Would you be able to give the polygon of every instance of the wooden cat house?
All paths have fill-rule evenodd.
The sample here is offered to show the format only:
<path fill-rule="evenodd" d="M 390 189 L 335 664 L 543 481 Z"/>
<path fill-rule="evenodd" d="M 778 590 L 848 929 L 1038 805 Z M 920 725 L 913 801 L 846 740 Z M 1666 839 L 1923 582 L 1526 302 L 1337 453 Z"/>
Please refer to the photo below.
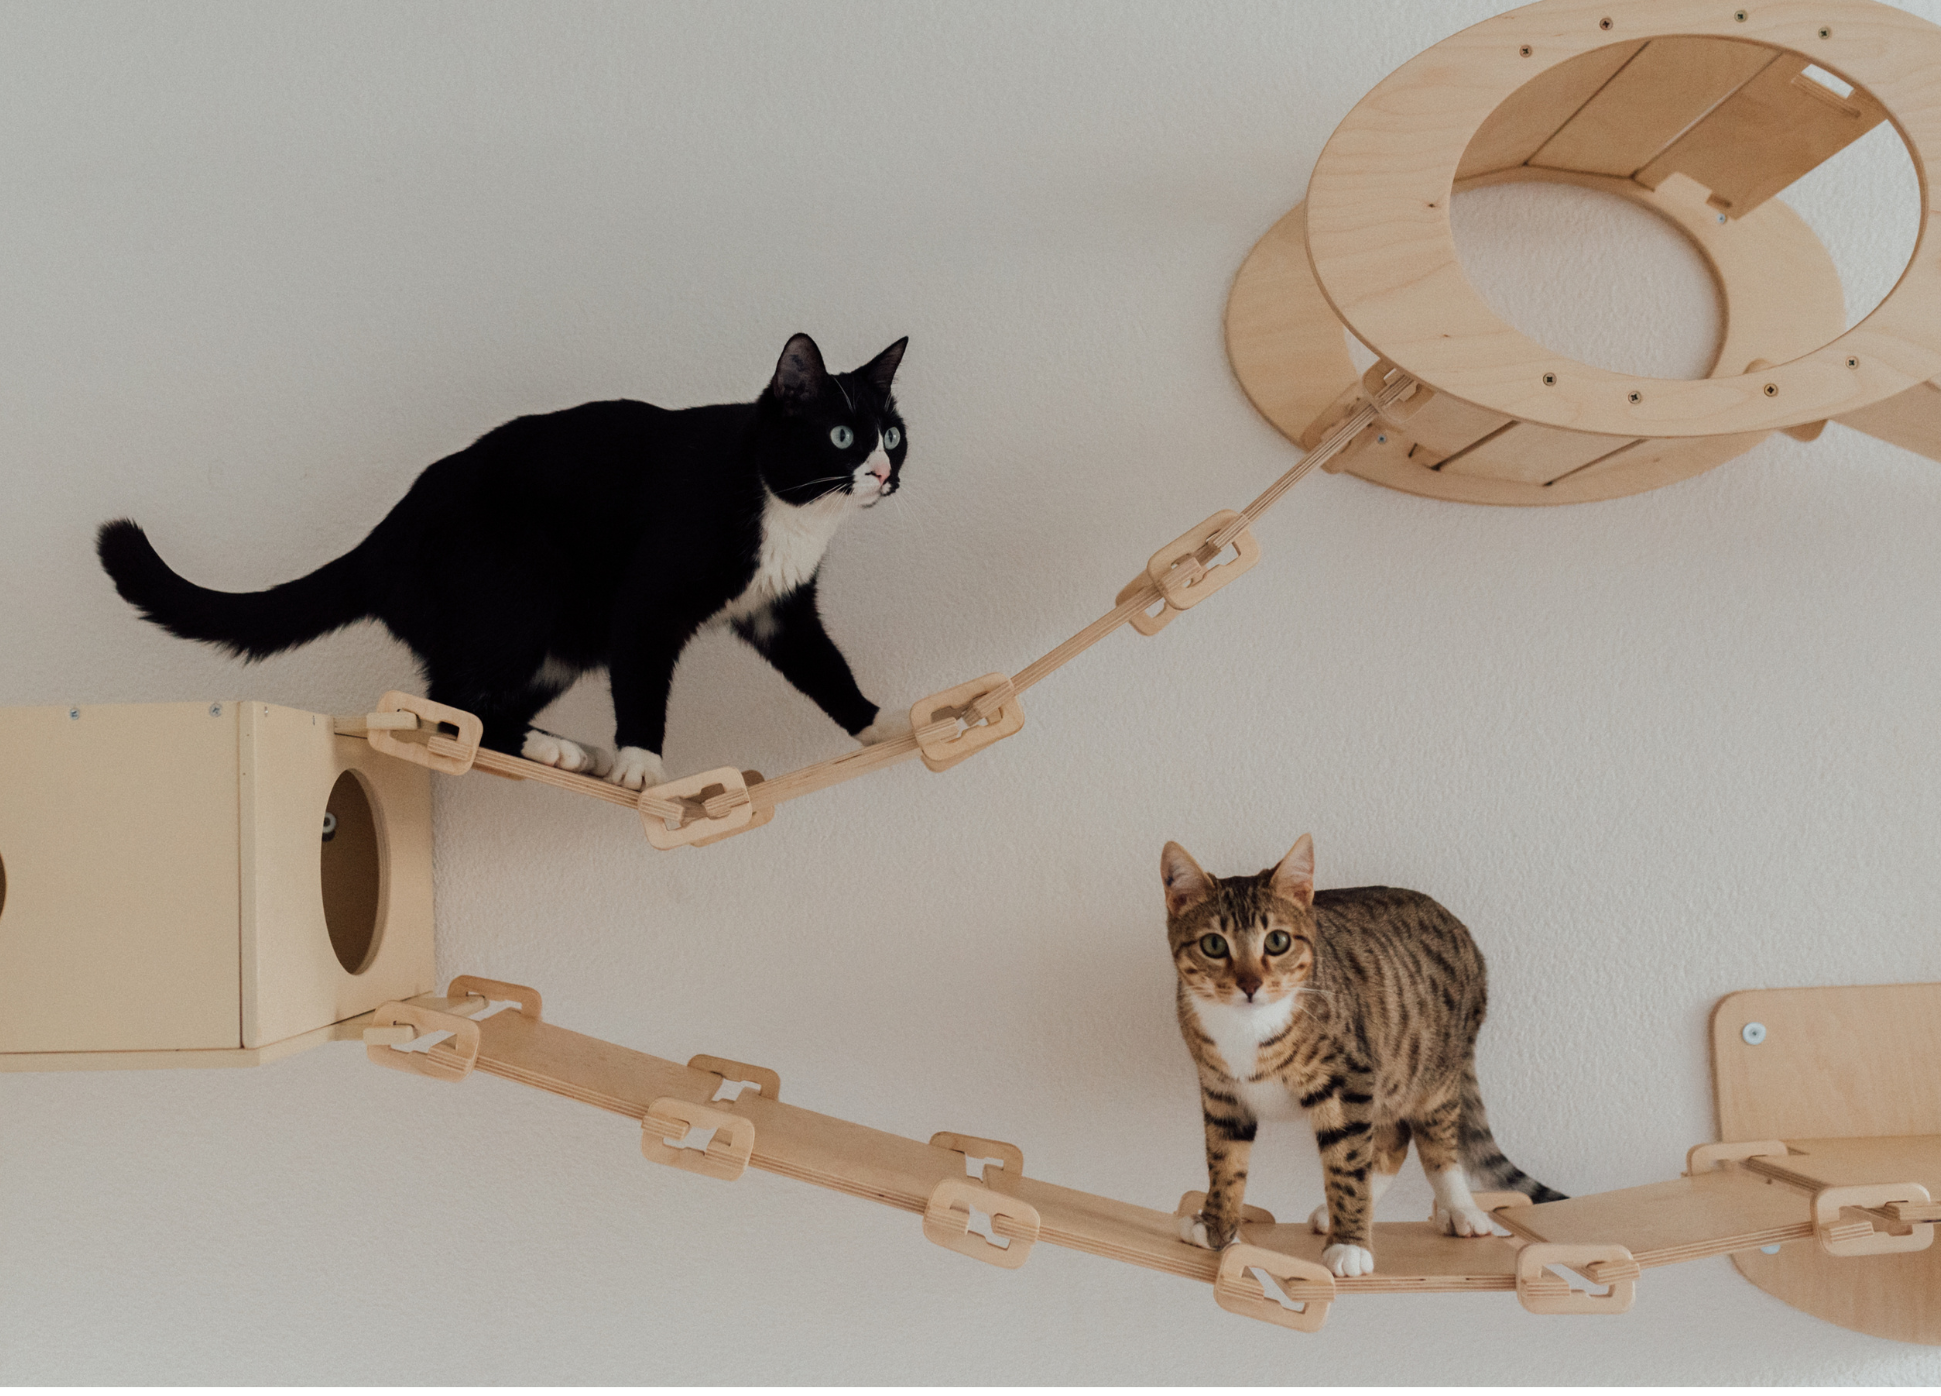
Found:
<path fill-rule="evenodd" d="M 431 988 L 433 963 L 429 773 L 421 766 L 385 757 L 362 738 L 338 737 L 330 717 L 255 701 L 0 709 L 0 990 L 0 1070 L 253 1065 L 329 1039 L 337 1023 Z"/>

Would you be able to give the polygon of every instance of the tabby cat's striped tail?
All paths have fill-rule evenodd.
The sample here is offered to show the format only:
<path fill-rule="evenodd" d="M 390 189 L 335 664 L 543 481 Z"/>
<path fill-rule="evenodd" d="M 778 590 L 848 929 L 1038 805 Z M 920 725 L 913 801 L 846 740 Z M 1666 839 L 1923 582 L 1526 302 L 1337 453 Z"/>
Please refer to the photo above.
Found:
<path fill-rule="evenodd" d="M 1462 1088 L 1459 1155 L 1469 1185 L 1473 1190 L 1514 1191 L 1523 1193 L 1537 1203 L 1565 1200 L 1567 1196 L 1524 1174 L 1504 1154 L 1494 1139 L 1482 1100 L 1478 1081 L 1473 1066 L 1467 1072 Z"/>

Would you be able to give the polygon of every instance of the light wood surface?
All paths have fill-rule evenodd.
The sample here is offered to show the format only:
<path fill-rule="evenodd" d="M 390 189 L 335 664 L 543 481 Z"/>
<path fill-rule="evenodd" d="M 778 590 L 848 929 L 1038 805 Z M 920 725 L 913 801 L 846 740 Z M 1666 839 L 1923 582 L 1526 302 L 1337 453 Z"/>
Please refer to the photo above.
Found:
<path fill-rule="evenodd" d="M 1879 402 L 1941 373 L 1941 263 L 1917 256 L 1898 285 L 1863 323 L 1821 347 L 1753 377 L 1741 373 L 1694 381 L 1634 377 L 1571 361 L 1522 336 L 1489 310 L 1462 273 L 1449 228 L 1448 200 L 1466 147 L 1490 112 L 1537 74 L 1613 41 L 1613 37 L 1710 36 L 1798 50 L 1863 86 L 1890 113 L 1915 153 L 1941 148 L 1941 28 L 1870 0 L 1780 1 L 1748 7 L 1744 19 L 1705 0 L 1632 0 L 1611 4 L 1548 0 L 1483 21 L 1422 53 L 1380 83 L 1344 120 L 1323 151 L 1309 186 L 1305 223 L 1317 281 L 1342 322 L 1379 352 L 1438 389 L 1520 420 L 1614 436 L 1729 435 L 1813 422 Z M 1924 187 L 1922 222 L 1934 216 Z"/>
<path fill-rule="evenodd" d="M 1329 1270 L 1317 1263 L 1242 1242 L 1225 1249 L 1215 1280 L 1216 1303 L 1229 1311 L 1300 1331 L 1317 1332 L 1324 1324 L 1336 1292 L 1335 1280 Z M 1251 1272 L 1257 1269 L 1268 1275 L 1295 1306 L 1287 1307 L 1267 1296 L 1259 1280 Z"/>
<path fill-rule="evenodd" d="M 1531 1241 L 1570 1244 L 1621 1244 L 1642 1268 L 1650 1268 L 1776 1243 L 1810 1238 L 1813 1234 L 1810 1198 L 1796 1189 L 1750 1173 L 1739 1163 L 1727 1163 L 1699 1175 L 1494 1213 L 1497 1220 L 1514 1233 Z"/>
<path fill-rule="evenodd" d="M 1941 1156 L 1933 1136 L 1941 1135 L 1941 984 L 1750 990 L 1723 997 L 1711 1017 L 1712 1055 L 1720 1132 L 1723 1139 L 1778 1138 L 1787 1142 L 1787 1156 L 1751 1158 L 1740 1166 L 1796 1188 L 1912 1182 L 1941 1192 Z M 1941 1346 L 1941 1247 L 1902 1254 L 1843 1258 L 1826 1254 L 1818 1244 L 1786 1245 L 1770 1256 L 1756 1250 L 1734 1254 L 1733 1263 L 1746 1278 L 1783 1301 L 1827 1321 L 1885 1338 Z M 1761 1024 L 1756 1046 L 1744 1040 L 1748 1023 Z"/>
<path fill-rule="evenodd" d="M 1267 420 L 1292 439 L 1338 395 L 1357 386 L 1358 377 L 1348 353 L 1345 332 L 1317 286 L 1306 254 L 1303 205 L 1298 203 L 1259 240 L 1238 271 L 1225 313 L 1225 339 L 1229 359 L 1249 400 Z"/>
<path fill-rule="evenodd" d="M 0 839 L 10 872 L 6 907 L 0 913 L 0 980 L 9 990 L 9 1010 L 0 1016 L 0 1070 L 59 1070 L 256 1065 L 332 1039 L 330 1029 L 387 1001 L 424 994 L 433 976 L 429 782 L 425 772 L 375 754 L 365 741 L 338 738 L 328 717 L 247 701 L 0 710 Z M 352 771 L 371 813 L 362 886 L 330 894 L 373 914 L 372 937 L 357 974 L 344 968 L 333 945 L 326 903 L 324 817 L 334 786 Z"/>
<path fill-rule="evenodd" d="M 1645 46 L 1642 40 L 1632 40 L 1582 53 L 1540 73 L 1519 87 L 1486 117 L 1467 146 L 1455 177 L 1457 182 L 1525 164 L 1611 80 Z"/>
<path fill-rule="evenodd" d="M 1747 990 L 1725 996 L 1714 1009 L 1710 1025 L 1719 1132 L 1722 1139 L 1780 1139 L 1941 1134 L 1941 984 Z M 1758 1046 L 1744 1041 L 1745 1025 L 1756 1022 L 1765 1028 Z"/>
<path fill-rule="evenodd" d="M 7 862 L 7 902 L 0 914 L 0 977 L 8 1001 L 0 1019 L 0 1053 L 120 1052 L 241 1047 L 236 703 L 235 702 L 0 709 L 0 848 Z"/>
<path fill-rule="evenodd" d="M 1857 87 L 1842 97 L 1806 73 L 1810 60 L 1801 54 L 1782 54 L 1771 62 L 1635 175 L 1639 182 L 1654 187 L 1668 174 L 1679 173 L 1708 188 L 1712 205 L 1732 217 L 1742 216 L 1826 161 L 1885 119 L 1885 111 L 1868 93 Z"/>
<path fill-rule="evenodd" d="M 1941 387 L 1929 382 L 1919 384 L 1892 398 L 1836 418 L 1842 424 L 1936 460 L 1941 460 Z"/>
<path fill-rule="evenodd" d="M 425 769 L 386 758 L 364 741 L 336 736 L 330 716 L 245 700 L 237 704 L 239 727 L 241 1045 L 256 1047 L 370 1011 L 381 1003 L 428 993 L 435 985 L 430 780 Z M 320 843 L 323 812 L 337 782 L 347 772 L 356 780 L 375 822 L 375 865 L 376 885 L 366 890 L 375 919 L 368 954 L 357 971 L 346 969 L 332 947 L 319 864 L 338 847 Z"/>
<path fill-rule="evenodd" d="M 1630 178 L 1694 124 L 1778 57 L 1777 49 L 1718 38 L 1672 36 L 1652 39 L 1529 159 L 1536 166 Z"/>

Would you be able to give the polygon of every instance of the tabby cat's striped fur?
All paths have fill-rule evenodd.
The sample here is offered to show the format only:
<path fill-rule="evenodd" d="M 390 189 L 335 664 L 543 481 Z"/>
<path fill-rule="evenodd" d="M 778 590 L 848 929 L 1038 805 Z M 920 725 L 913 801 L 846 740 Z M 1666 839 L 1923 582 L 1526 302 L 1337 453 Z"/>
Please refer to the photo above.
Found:
<path fill-rule="evenodd" d="M 1474 1203 L 1470 1187 L 1523 1191 L 1539 1203 L 1564 1197 L 1516 1169 L 1494 1143 L 1474 1070 L 1474 1043 L 1487 1008 L 1484 960 L 1465 927 L 1442 906 L 1419 892 L 1379 887 L 1314 892 L 1312 841 L 1305 834 L 1277 867 L 1250 877 L 1212 878 L 1175 842 L 1162 855 L 1169 939 L 1179 979 L 1177 1014 L 1200 1075 L 1209 1179 L 1204 1211 L 1180 1221 L 1184 1239 L 1217 1250 L 1236 1239 L 1251 1147 L 1259 1119 L 1305 1116 L 1316 1136 L 1325 1173 L 1326 1202 L 1310 1222 L 1331 1237 L 1323 1258 L 1337 1276 L 1373 1273 L 1372 1214 L 1375 1201 L 1396 1177 L 1412 1140 L 1435 1192 L 1435 1218 L 1449 1235 L 1488 1236 L 1490 1220 Z"/>

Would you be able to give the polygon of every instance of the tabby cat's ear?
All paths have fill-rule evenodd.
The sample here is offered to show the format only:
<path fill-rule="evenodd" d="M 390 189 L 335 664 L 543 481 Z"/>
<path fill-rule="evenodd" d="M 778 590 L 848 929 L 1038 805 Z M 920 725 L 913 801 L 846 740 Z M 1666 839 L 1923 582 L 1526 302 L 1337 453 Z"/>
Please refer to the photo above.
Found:
<path fill-rule="evenodd" d="M 1305 907 L 1311 907 L 1314 899 L 1314 855 L 1311 835 L 1303 834 L 1290 851 L 1274 869 L 1270 879 L 1270 887 L 1276 895 Z"/>
<path fill-rule="evenodd" d="M 1207 898 L 1213 890 L 1213 881 L 1180 844 L 1169 841 L 1162 851 L 1162 877 L 1167 908 L 1170 915 L 1178 915 Z"/>
<path fill-rule="evenodd" d="M 898 340 L 861 368 L 858 372 L 872 385 L 880 399 L 887 401 L 890 396 L 892 381 L 909 342 L 907 336 Z"/>
<path fill-rule="evenodd" d="M 797 333 L 789 339 L 778 361 L 771 385 L 772 393 L 785 403 L 810 401 L 819 396 L 828 377 L 822 356 L 813 339 L 805 333 Z"/>

